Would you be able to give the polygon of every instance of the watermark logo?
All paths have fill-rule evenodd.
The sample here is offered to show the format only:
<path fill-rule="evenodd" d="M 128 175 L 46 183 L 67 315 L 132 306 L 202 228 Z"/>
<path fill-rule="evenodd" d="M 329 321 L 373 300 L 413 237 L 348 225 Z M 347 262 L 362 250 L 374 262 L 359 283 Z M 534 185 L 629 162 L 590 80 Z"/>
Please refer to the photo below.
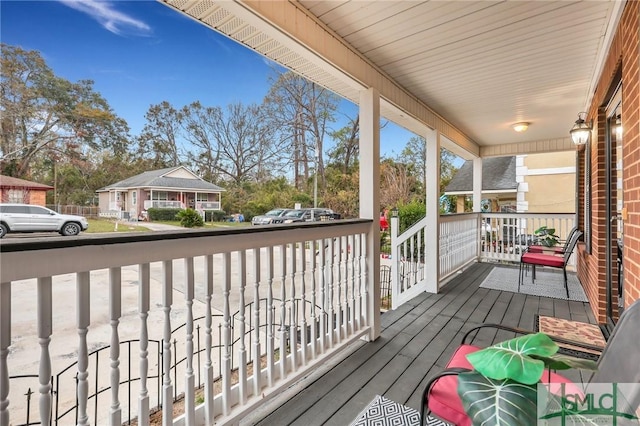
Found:
<path fill-rule="evenodd" d="M 637 403 L 633 401 L 633 395 L 638 395 L 640 390 L 640 383 L 590 383 L 585 391 L 573 384 L 555 383 L 555 384 L 538 384 L 538 425 L 560 426 L 579 425 L 611 425 L 615 426 L 632 425 L 640 425 L 640 414 Z"/>

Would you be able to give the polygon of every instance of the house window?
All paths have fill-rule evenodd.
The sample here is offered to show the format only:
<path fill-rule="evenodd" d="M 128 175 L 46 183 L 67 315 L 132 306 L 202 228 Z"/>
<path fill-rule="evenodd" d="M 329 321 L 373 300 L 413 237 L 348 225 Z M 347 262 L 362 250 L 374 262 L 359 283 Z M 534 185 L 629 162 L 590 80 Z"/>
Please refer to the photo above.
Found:
<path fill-rule="evenodd" d="M 168 199 L 168 192 L 166 191 L 156 191 L 152 193 L 152 200 L 165 201 L 169 200 Z"/>
<path fill-rule="evenodd" d="M 208 200 L 208 194 L 197 193 L 196 196 L 196 201 L 201 202 L 207 202 Z"/>
<path fill-rule="evenodd" d="M 131 196 L 132 201 L 132 205 L 137 205 L 137 192 L 133 191 L 135 192 L 132 192 Z"/>
<path fill-rule="evenodd" d="M 7 202 L 10 203 L 23 203 L 26 201 L 24 191 L 20 189 L 9 189 L 8 192 L 8 197 Z"/>

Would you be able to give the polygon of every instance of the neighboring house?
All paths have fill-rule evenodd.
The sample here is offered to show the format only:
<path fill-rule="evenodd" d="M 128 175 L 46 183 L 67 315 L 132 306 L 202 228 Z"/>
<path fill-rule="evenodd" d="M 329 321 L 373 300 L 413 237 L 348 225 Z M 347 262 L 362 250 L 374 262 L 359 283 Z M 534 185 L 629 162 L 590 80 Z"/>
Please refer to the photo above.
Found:
<path fill-rule="evenodd" d="M 575 152 L 556 152 L 550 153 L 504 157 L 492 157 L 483 159 L 482 188 L 482 210 L 488 212 L 513 212 L 558 213 L 574 212 L 576 207 L 575 192 L 576 177 L 575 172 Z M 463 212 L 465 198 L 472 195 L 473 161 L 466 161 L 452 179 L 445 189 L 445 195 L 457 195 L 457 212 Z"/>
<path fill-rule="evenodd" d="M 515 211 L 517 201 L 518 183 L 516 179 L 516 157 L 496 157 L 483 159 L 482 184 L 482 211 Z M 473 161 L 469 160 L 464 163 L 451 180 L 445 189 L 445 195 L 457 196 L 457 212 L 464 212 L 464 200 L 473 194 Z"/>
<path fill-rule="evenodd" d="M 20 203 L 45 206 L 46 202 L 46 192 L 54 189 L 54 187 L 9 176 L 0 175 L 0 202 L 5 203 Z"/>
<path fill-rule="evenodd" d="M 124 218 L 141 218 L 146 217 L 146 211 L 150 208 L 176 208 L 180 209 L 191 208 L 201 212 L 209 210 L 221 210 L 221 193 L 225 190 L 204 180 L 183 166 L 179 166 L 146 172 L 107 186 L 96 191 L 99 196 L 100 215 Z"/>

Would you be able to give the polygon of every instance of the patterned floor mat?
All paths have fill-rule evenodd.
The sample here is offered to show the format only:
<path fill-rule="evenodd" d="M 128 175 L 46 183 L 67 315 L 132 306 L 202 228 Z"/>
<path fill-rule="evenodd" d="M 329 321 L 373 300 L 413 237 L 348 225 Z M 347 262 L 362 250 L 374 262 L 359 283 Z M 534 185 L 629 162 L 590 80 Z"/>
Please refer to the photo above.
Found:
<path fill-rule="evenodd" d="M 541 315 L 536 315 L 536 330 L 552 336 L 556 336 L 600 347 L 604 347 L 606 343 L 601 330 L 599 326 L 597 325 L 545 316 Z M 561 348 L 561 352 L 576 356 L 597 360 L 600 352 L 598 352 L 575 346 L 559 344 Z"/>
<path fill-rule="evenodd" d="M 405 406 L 388 399 L 381 396 L 376 396 L 351 424 L 350 426 L 409 426 L 416 426 L 420 425 L 420 414 L 417 410 Z M 449 424 L 429 416 L 425 424 L 429 426 L 447 426 Z"/>

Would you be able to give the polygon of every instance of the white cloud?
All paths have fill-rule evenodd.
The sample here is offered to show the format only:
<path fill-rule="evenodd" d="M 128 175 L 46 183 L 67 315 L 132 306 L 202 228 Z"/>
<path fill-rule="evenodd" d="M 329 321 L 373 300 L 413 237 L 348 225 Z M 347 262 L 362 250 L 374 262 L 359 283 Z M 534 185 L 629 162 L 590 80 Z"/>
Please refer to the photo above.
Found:
<path fill-rule="evenodd" d="M 100 23 L 107 30 L 117 35 L 122 35 L 126 33 L 134 32 L 147 34 L 151 32 L 151 28 L 144 22 L 127 15 L 119 11 L 115 10 L 114 3 L 102 1 L 90 0 L 59 0 L 60 2 L 69 7 L 88 15 Z"/>

